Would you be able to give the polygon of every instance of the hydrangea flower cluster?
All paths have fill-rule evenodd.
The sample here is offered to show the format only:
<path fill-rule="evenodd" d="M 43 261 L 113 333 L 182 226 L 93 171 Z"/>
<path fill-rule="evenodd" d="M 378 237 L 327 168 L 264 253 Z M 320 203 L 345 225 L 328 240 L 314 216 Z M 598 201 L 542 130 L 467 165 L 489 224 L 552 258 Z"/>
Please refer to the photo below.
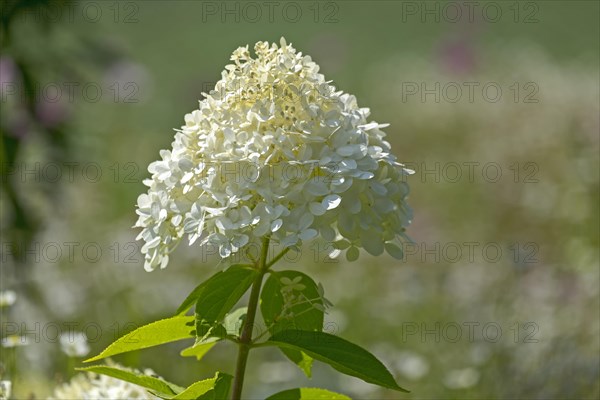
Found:
<path fill-rule="evenodd" d="M 144 239 L 145 269 L 150 270 L 167 266 L 170 253 L 185 235 L 189 242 L 217 246 L 221 257 L 226 258 L 267 235 L 285 247 L 300 246 L 302 242 L 319 236 L 332 243 L 336 249 L 345 250 L 348 260 L 357 259 L 360 247 L 375 256 L 385 251 L 395 257 L 402 257 L 401 241 L 406 239 L 404 232 L 412 217 L 406 199 L 409 191 L 405 178 L 411 171 L 404 168 L 390 152 L 390 144 L 385 141 L 384 125 L 368 121 L 369 109 L 358 107 L 355 97 L 338 90 L 319 73 L 319 67 L 310 57 L 298 52 L 282 38 L 280 45 L 258 42 L 254 48 L 257 57 L 252 58 L 247 46 L 236 49 L 216 86 L 201 102 L 198 109 L 185 116 L 185 125 L 176 132 L 171 150 L 161 150 L 161 160 L 151 163 L 148 169 L 153 176 L 145 182 L 150 190 L 138 198 L 138 220 L 136 226 L 143 228 L 137 239 Z"/>

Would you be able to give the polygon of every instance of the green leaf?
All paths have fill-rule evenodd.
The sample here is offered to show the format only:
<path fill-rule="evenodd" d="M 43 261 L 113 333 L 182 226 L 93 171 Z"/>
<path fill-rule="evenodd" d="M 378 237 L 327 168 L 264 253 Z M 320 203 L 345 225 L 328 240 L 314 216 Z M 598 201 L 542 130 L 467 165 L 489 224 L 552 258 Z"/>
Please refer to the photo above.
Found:
<path fill-rule="evenodd" d="M 202 295 L 205 291 L 207 286 L 214 286 L 214 283 L 217 282 L 223 278 L 223 274 L 227 273 L 227 271 L 232 271 L 227 274 L 231 276 L 235 273 L 244 274 L 239 271 L 254 271 L 250 268 L 246 268 L 240 264 L 230 266 L 226 271 L 220 271 L 196 287 L 187 297 L 184 301 L 178 308 L 175 315 L 182 315 L 186 313 L 198 300 Z"/>
<path fill-rule="evenodd" d="M 233 376 L 226 374 L 218 372 L 216 376 L 217 379 L 215 383 L 214 390 L 214 400 L 218 400 L 227 399 L 229 396 L 231 386 L 233 380 Z"/>
<path fill-rule="evenodd" d="M 312 372 L 313 358 L 308 355 L 304 352 L 289 348 L 280 348 L 280 349 L 284 355 L 288 357 L 291 361 L 299 367 L 306 376 L 310 378 L 312 376 Z"/>
<path fill-rule="evenodd" d="M 227 314 L 224 320 L 224 324 L 223 325 L 228 335 L 239 336 L 245 320 L 247 313 L 247 307 L 241 307 L 231 313 Z"/>
<path fill-rule="evenodd" d="M 251 268 L 235 265 L 215 275 L 207 281 L 198 296 L 195 309 L 197 333 L 197 337 L 205 337 L 213 326 L 222 322 L 225 316 L 239 300 L 252 284 L 257 275 L 257 271 Z M 221 336 L 224 332 L 214 331 L 213 335 Z"/>
<path fill-rule="evenodd" d="M 99 360 L 111 356 L 135 350 L 147 348 L 166 343 L 194 337 L 192 323 L 193 325 L 194 318 L 190 316 L 177 316 L 171 318 L 160 320 L 141 327 L 119 338 L 98 355 L 83 362 L 89 362 Z"/>
<path fill-rule="evenodd" d="M 210 338 L 204 341 L 200 341 L 196 343 L 192 346 L 185 349 L 180 352 L 180 355 L 184 357 L 195 357 L 199 360 L 201 360 L 207 352 L 211 350 L 217 343 L 221 339 L 217 338 Z"/>
<path fill-rule="evenodd" d="M 207 329 L 208 334 L 203 338 L 198 338 L 194 345 L 181 351 L 180 355 L 184 357 L 195 357 L 199 360 L 201 360 L 207 352 L 211 350 L 216 343 L 229 335 L 238 337 L 247 313 L 247 307 L 241 307 L 225 316 L 223 325 L 218 324 L 211 326 L 205 323 L 203 329 Z"/>
<path fill-rule="evenodd" d="M 275 332 L 286 329 L 315 330 L 321 331 L 323 327 L 324 315 L 323 309 L 324 305 L 317 284 L 307 275 L 298 271 L 288 270 L 284 271 L 273 272 L 266 281 L 261 296 L 261 312 L 267 326 L 275 325 L 271 332 Z"/>
<path fill-rule="evenodd" d="M 367 382 L 398 391 L 408 392 L 397 384 L 389 371 L 377 358 L 363 348 L 338 337 L 324 332 L 296 330 L 287 330 L 276 333 L 266 342 L 261 345 L 275 345 L 302 351 L 315 359 L 327 363 L 342 373 L 362 379 Z"/>
<path fill-rule="evenodd" d="M 318 388 L 297 388 L 283 391 L 275 394 L 267 398 L 266 400 L 351 400 L 351 398 L 345 395 Z"/>
<path fill-rule="evenodd" d="M 171 399 L 175 400 L 187 400 L 191 399 L 214 400 L 218 400 L 227 398 L 233 377 L 227 374 L 217 372 L 214 378 L 212 378 L 197 382 L 191 385 L 176 396 Z"/>
<path fill-rule="evenodd" d="M 196 382 L 190 386 L 173 398 L 174 400 L 183 399 L 189 400 L 190 399 L 198 399 L 201 395 L 205 395 L 209 392 L 213 391 L 215 383 L 215 378 L 212 378 L 197 382 Z"/>
<path fill-rule="evenodd" d="M 288 270 L 271 273 L 264 286 L 261 297 L 261 312 L 271 334 L 285 330 L 292 329 L 321 331 L 323 327 L 324 315 L 324 303 L 318 285 L 307 275 L 297 271 Z M 281 349 L 283 353 L 303 371 L 307 376 L 311 378 L 312 358 L 305 353 L 294 349 Z"/>
<path fill-rule="evenodd" d="M 141 386 L 148 389 L 158 392 L 164 395 L 173 396 L 185 389 L 176 385 L 154 377 L 131 371 L 102 365 L 93 366 L 84 368 L 76 368 L 80 371 L 91 372 L 106 375 Z"/>
<path fill-rule="evenodd" d="M 209 323 L 205 320 L 196 319 L 196 326 L 197 342 L 206 342 L 213 338 L 222 339 L 227 338 L 227 332 L 225 328 L 222 324 L 216 323 Z"/>

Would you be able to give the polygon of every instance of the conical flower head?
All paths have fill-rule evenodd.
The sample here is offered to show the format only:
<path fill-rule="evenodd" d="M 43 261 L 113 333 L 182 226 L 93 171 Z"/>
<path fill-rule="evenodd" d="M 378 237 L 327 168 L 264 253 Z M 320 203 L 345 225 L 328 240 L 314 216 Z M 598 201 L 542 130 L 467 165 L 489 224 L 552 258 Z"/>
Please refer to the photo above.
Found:
<path fill-rule="evenodd" d="M 280 45 L 258 42 L 254 48 L 256 56 L 252 57 L 247 46 L 236 49 L 215 88 L 200 101 L 198 109 L 185 116 L 185 124 L 175 135 L 171 150 L 161 150 L 161 160 L 149 164 L 150 179 L 146 181 L 149 191 L 138 198 L 138 227 L 143 228 L 138 238 L 144 240 L 145 268 L 149 270 L 167 266 L 169 253 L 185 235 L 190 243 L 209 244 L 218 247 L 220 256 L 227 258 L 266 236 L 286 247 L 294 247 L 319 235 L 340 250 L 347 250 L 348 259 L 356 259 L 360 247 L 374 256 L 386 251 L 396 257 L 402 256 L 400 248 L 405 228 L 411 221 L 411 212 L 405 201 L 409 189 L 404 177 L 409 173 L 390 152 L 390 144 L 384 140 L 383 125 L 368 120 L 369 109 L 358 107 L 355 97 L 338 90 L 327 81 L 309 56 L 304 56 L 282 39 Z"/>

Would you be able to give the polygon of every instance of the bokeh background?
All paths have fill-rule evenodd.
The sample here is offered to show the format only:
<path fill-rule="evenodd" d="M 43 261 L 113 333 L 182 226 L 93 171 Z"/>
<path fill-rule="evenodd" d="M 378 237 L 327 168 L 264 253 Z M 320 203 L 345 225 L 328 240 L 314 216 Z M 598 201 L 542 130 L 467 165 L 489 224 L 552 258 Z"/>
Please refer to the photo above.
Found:
<path fill-rule="evenodd" d="M 327 316 L 327 330 L 359 343 L 379 356 L 411 394 L 399 395 L 339 374 L 318 362 L 311 382 L 274 350 L 251 353 L 245 394 L 255 399 L 294 386 L 322 386 L 363 399 L 592 399 L 600 396 L 599 191 L 599 3 L 595 1 L 486 1 L 472 2 L 348 1 L 247 2 L 179 1 L 8 1 L 2 3 L 0 74 L 2 152 L 1 229 L 1 380 L 11 380 L 14 398 L 47 398 L 57 385 L 68 380 L 82 358 L 67 356 L 58 335 L 83 330 L 93 354 L 136 326 L 171 315 L 192 287 L 219 268 L 218 260 L 195 247 L 180 246 L 166 270 L 146 273 L 134 230 L 136 197 L 145 190 L 146 166 L 170 143 L 183 118 L 216 83 L 234 48 L 261 40 L 278 42 L 281 36 L 321 65 L 321 72 L 340 89 L 356 95 L 360 106 L 371 108 L 374 120 L 392 124 L 387 130 L 394 153 L 417 172 L 409 180 L 415 217 L 409 233 L 415 244 L 405 249 L 405 261 L 362 255 L 357 263 L 327 259 L 324 243 L 305 246 L 301 259 L 285 261 L 280 268 L 300 268 L 322 282 L 334 307 Z M 235 349 L 224 343 L 199 362 L 177 355 L 188 343 L 177 343 L 115 358 L 120 364 L 150 369 L 181 386 L 211 375 L 215 368 L 232 373 Z"/>

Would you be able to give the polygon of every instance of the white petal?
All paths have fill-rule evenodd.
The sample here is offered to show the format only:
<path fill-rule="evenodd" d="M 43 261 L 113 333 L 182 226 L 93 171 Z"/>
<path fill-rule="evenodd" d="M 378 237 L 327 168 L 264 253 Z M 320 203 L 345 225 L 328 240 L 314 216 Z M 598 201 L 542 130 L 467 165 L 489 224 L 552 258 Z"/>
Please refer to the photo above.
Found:
<path fill-rule="evenodd" d="M 293 234 L 286 237 L 282 240 L 281 241 L 282 246 L 286 248 L 295 245 L 298 241 L 298 235 L 294 234 Z"/>
<path fill-rule="evenodd" d="M 265 217 L 265 219 L 261 219 L 261 220 L 255 227 L 253 231 L 253 234 L 257 237 L 261 237 L 267 234 L 268 231 L 270 226 L 268 221 Z"/>
<path fill-rule="evenodd" d="M 304 213 L 301 217 L 298 224 L 299 226 L 299 230 L 303 230 L 307 228 L 313 223 L 314 219 L 313 215 L 308 213 Z"/>
<path fill-rule="evenodd" d="M 271 232 L 275 232 L 279 230 L 283 224 L 283 223 L 282 219 L 277 219 L 271 223 Z"/>
<path fill-rule="evenodd" d="M 375 176 L 374 175 L 372 172 L 366 171 L 355 171 L 351 173 L 351 176 L 358 179 L 365 180 L 371 179 Z"/>
<path fill-rule="evenodd" d="M 168 255 L 164 255 L 161 260 L 160 265 L 160 269 L 165 269 L 169 261 L 169 257 Z"/>
<path fill-rule="evenodd" d="M 327 186 L 323 180 L 318 178 L 313 178 L 306 184 L 305 188 L 307 192 L 315 196 L 320 196 L 325 195 L 329 193 Z"/>
<path fill-rule="evenodd" d="M 304 240 L 308 240 L 314 238 L 319 233 L 314 229 L 307 229 L 303 231 L 298 235 L 300 239 Z"/>
<path fill-rule="evenodd" d="M 342 251 L 338 249 L 331 249 L 331 250 L 328 255 L 328 257 L 332 259 L 336 259 L 340 255 Z"/>
<path fill-rule="evenodd" d="M 374 181 L 372 181 L 369 186 L 370 186 L 371 190 L 377 194 L 383 196 L 387 194 L 387 190 L 385 186 L 382 184 L 378 182 Z"/>
<path fill-rule="evenodd" d="M 357 168 L 357 164 L 355 160 L 351 159 L 345 159 L 341 161 L 336 165 L 343 171 L 352 170 L 353 170 Z"/>
<path fill-rule="evenodd" d="M 326 208 L 320 203 L 315 202 L 311 202 L 310 204 L 309 202 L 309 210 L 312 214 L 316 216 L 320 216 L 324 214 L 326 212 Z"/>
<path fill-rule="evenodd" d="M 159 245 L 161 241 L 161 239 L 158 235 L 157 237 L 155 237 L 144 245 L 142 247 L 141 252 L 144 253 L 148 252 L 148 250 L 153 248 Z"/>
<path fill-rule="evenodd" d="M 377 211 L 378 213 L 383 214 L 393 211 L 395 205 L 393 201 L 387 198 L 380 198 L 375 201 L 374 207 Z"/>
<path fill-rule="evenodd" d="M 341 201 L 341 197 L 338 195 L 328 195 L 323 199 L 322 203 L 323 207 L 327 210 L 331 210 L 336 208 L 340 205 Z"/>
<path fill-rule="evenodd" d="M 343 207 L 347 210 L 352 214 L 357 214 L 361 211 L 362 207 L 362 205 L 358 198 L 354 198 L 346 197 L 348 198 L 344 198 L 343 203 L 344 201 Z"/>
<path fill-rule="evenodd" d="M 353 154 L 357 153 L 361 150 L 360 149 L 358 145 L 346 145 L 336 149 L 337 154 L 344 157 L 352 156 Z"/>
<path fill-rule="evenodd" d="M 151 201 L 150 196 L 149 196 L 146 194 L 140 194 L 142 195 L 138 196 L 137 202 L 138 206 L 140 209 L 150 207 L 151 205 Z"/>

